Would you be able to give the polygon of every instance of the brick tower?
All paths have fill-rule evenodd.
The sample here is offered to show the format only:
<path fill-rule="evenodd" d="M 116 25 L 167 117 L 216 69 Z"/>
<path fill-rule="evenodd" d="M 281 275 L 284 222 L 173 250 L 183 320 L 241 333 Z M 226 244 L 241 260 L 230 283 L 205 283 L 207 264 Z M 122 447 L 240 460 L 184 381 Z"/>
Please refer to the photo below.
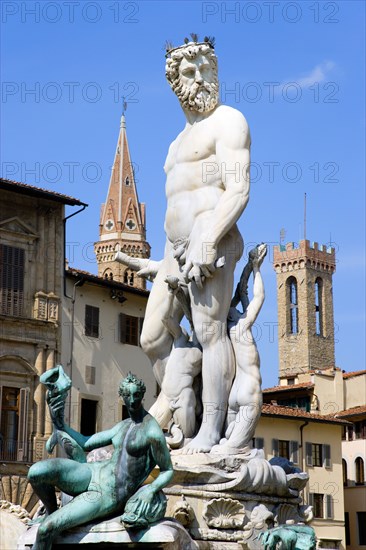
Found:
<path fill-rule="evenodd" d="M 274 247 L 274 258 L 273 265 L 277 275 L 278 319 L 279 354 L 279 373 L 280 379 L 286 379 L 290 382 L 295 375 L 313 370 L 335 367 L 332 279 L 335 268 L 335 252 L 333 248 L 327 249 L 324 245 L 320 246 L 316 243 L 310 244 L 308 240 L 302 240 L 296 248 L 293 243 Z"/>
<path fill-rule="evenodd" d="M 145 204 L 139 203 L 133 167 L 131 161 L 126 131 L 125 118 L 122 114 L 119 134 L 109 186 L 106 202 L 101 207 L 99 241 L 95 243 L 94 248 L 98 265 L 98 273 L 100 277 L 112 279 L 139 288 L 144 289 L 146 285 L 145 280 L 137 277 L 135 273 L 121 264 L 114 261 L 115 252 L 119 250 L 133 257 L 144 258 L 150 258 L 150 246 L 146 239 Z"/>

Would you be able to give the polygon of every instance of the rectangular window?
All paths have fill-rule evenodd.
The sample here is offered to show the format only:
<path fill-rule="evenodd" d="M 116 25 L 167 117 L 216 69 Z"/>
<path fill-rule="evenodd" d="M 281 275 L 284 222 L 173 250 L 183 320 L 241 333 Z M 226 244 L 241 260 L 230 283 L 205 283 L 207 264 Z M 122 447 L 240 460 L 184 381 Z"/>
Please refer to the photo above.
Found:
<path fill-rule="evenodd" d="M 287 459 L 290 460 L 290 450 L 289 441 L 283 440 L 279 440 L 279 456 Z"/>
<path fill-rule="evenodd" d="M 0 459 L 8 461 L 23 461 L 27 460 L 29 453 L 28 430 L 28 412 L 29 392 L 29 388 L 0 387 L 0 397 L 1 411 L 0 431 L 1 435 L 0 442 Z"/>
<path fill-rule="evenodd" d="M 85 382 L 86 384 L 95 385 L 96 372 L 96 368 L 93 366 L 86 366 L 85 369 Z"/>
<path fill-rule="evenodd" d="M 348 441 L 352 441 L 353 439 L 353 425 L 349 426 L 348 427 Z"/>
<path fill-rule="evenodd" d="M 331 459 L 331 448 L 329 444 L 322 444 L 306 442 L 305 448 L 306 450 L 306 466 L 332 468 Z"/>
<path fill-rule="evenodd" d="M 258 437 L 254 437 L 252 441 L 253 444 L 253 448 L 258 449 L 264 449 L 264 438 Z"/>
<path fill-rule="evenodd" d="M 24 289 L 24 277 L 25 255 L 24 249 L 1 244 L 0 247 L 0 313 L 4 315 L 19 316 L 23 315 Z"/>
<path fill-rule="evenodd" d="M 355 439 L 361 439 L 362 429 L 362 423 L 360 420 L 359 422 L 355 422 L 354 426 L 355 428 Z"/>
<path fill-rule="evenodd" d="M 81 434 L 86 436 L 93 435 L 96 431 L 97 409 L 98 401 L 94 400 L 85 399 L 81 399 L 81 409 L 80 432 Z"/>
<path fill-rule="evenodd" d="M 346 440 L 347 427 L 345 426 L 343 426 L 342 429 L 342 440 Z"/>
<path fill-rule="evenodd" d="M 359 545 L 366 545 L 366 512 L 357 512 L 358 531 L 359 539 Z"/>
<path fill-rule="evenodd" d="M 120 321 L 120 342 L 123 343 L 138 346 L 139 344 L 140 326 L 143 320 L 136 317 L 132 316 L 121 313 L 119 317 Z"/>
<path fill-rule="evenodd" d="M 94 306 L 86 305 L 85 308 L 85 335 L 95 338 L 99 338 L 99 308 Z"/>
<path fill-rule="evenodd" d="M 324 495 L 322 494 L 317 493 L 313 493 L 313 510 L 314 518 L 324 518 Z"/>
<path fill-rule="evenodd" d="M 349 512 L 345 512 L 345 532 L 346 542 L 346 546 L 348 546 L 351 544 L 350 531 L 349 516 Z"/>
<path fill-rule="evenodd" d="M 320 467 L 324 464 L 321 463 L 323 462 L 322 457 L 322 445 L 320 444 L 312 444 L 312 460 L 313 466 L 317 466 Z"/>

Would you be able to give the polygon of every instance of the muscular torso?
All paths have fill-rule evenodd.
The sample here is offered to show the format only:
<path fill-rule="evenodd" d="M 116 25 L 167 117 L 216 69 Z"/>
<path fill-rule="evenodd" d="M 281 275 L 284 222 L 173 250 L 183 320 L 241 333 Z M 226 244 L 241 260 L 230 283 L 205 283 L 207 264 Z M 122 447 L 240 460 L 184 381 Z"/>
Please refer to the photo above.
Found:
<path fill-rule="evenodd" d="M 219 168 L 216 163 L 216 147 L 218 124 L 218 114 L 220 106 L 212 114 L 205 119 L 185 128 L 172 144 L 169 151 L 164 168 L 167 176 L 166 183 L 167 208 L 165 222 L 165 229 L 168 239 L 172 242 L 179 238 L 188 238 L 194 225 L 204 223 L 204 219 L 211 215 L 224 189 Z"/>
<path fill-rule="evenodd" d="M 114 451 L 111 460 L 99 463 L 101 479 L 106 485 L 110 485 L 112 500 L 122 508 L 123 508 L 127 500 L 132 496 L 147 477 L 156 464 L 151 451 L 151 443 L 148 435 L 148 424 L 157 422 L 150 415 L 146 415 L 141 423 L 135 423 L 130 419 L 124 421 L 120 424 L 121 428 L 113 438 L 112 443 L 114 447 Z"/>

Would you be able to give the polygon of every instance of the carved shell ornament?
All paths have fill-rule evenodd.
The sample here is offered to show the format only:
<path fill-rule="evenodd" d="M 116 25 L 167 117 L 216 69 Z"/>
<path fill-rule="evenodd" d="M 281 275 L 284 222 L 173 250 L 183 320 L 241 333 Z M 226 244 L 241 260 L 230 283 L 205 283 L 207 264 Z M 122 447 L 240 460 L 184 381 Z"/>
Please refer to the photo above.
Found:
<path fill-rule="evenodd" d="M 245 508 L 239 501 L 230 499 L 219 498 L 210 500 L 204 507 L 203 512 L 203 516 L 208 526 L 218 529 L 222 529 L 239 528 L 243 527 L 245 516 Z"/>

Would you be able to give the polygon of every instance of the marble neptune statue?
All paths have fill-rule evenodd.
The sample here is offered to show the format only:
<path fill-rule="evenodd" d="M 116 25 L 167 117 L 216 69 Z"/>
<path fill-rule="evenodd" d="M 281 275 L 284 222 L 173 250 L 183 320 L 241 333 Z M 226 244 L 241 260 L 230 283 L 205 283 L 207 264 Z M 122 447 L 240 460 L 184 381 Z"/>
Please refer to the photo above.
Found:
<path fill-rule="evenodd" d="M 46 516 L 42 516 L 33 550 L 50 550 L 55 537 L 64 530 L 102 518 L 112 517 L 121 514 L 120 521 L 128 528 L 144 528 L 163 517 L 166 507 L 166 499 L 161 490 L 172 480 L 173 468 L 163 433 L 157 422 L 142 406 L 142 401 L 145 391 L 145 384 L 131 373 L 121 382 L 119 392 L 128 410 L 130 417 L 108 430 L 89 436 L 85 436 L 77 432 L 64 423 L 64 414 L 65 394 L 70 387 L 70 381 L 60 365 L 44 373 L 42 380 L 48 387 L 47 400 L 55 430 L 48 443 L 49 451 L 57 442 L 61 444 L 69 458 L 54 458 L 38 462 L 32 465 L 28 474 L 29 481 L 46 508 Z M 87 462 L 85 453 L 107 445 L 114 445 L 111 458 L 103 461 Z M 55 487 L 74 498 L 64 506 L 57 508 Z M 156 465 L 160 468 L 159 474 L 152 483 L 142 485 Z"/>
<path fill-rule="evenodd" d="M 227 330 L 227 318 L 233 290 L 234 269 L 243 252 L 243 241 L 236 224 L 248 203 L 249 192 L 250 138 L 248 125 L 243 115 L 237 110 L 219 103 L 219 91 L 217 61 L 212 40 L 206 37 L 205 42 L 198 42 L 196 36 L 192 34 L 192 41 L 167 51 L 166 74 L 169 83 L 179 100 L 186 119 L 185 126 L 171 145 L 165 162 L 167 207 L 165 219 L 166 245 L 162 263 L 151 263 L 151 274 L 146 266 L 144 276 L 156 275 L 148 302 L 140 344 L 152 362 L 156 379 L 161 386 L 175 337 L 163 322 L 166 303 L 169 299 L 169 289 L 166 281 L 167 277 L 176 277 L 186 283 L 184 290 L 190 305 L 195 336 L 202 351 L 202 421 L 198 432 L 186 447 L 186 452 L 208 452 L 220 441 L 226 416 L 229 396 L 235 373 L 235 358 Z M 171 317 L 178 325 L 184 314 L 181 301 L 174 300 Z"/>

